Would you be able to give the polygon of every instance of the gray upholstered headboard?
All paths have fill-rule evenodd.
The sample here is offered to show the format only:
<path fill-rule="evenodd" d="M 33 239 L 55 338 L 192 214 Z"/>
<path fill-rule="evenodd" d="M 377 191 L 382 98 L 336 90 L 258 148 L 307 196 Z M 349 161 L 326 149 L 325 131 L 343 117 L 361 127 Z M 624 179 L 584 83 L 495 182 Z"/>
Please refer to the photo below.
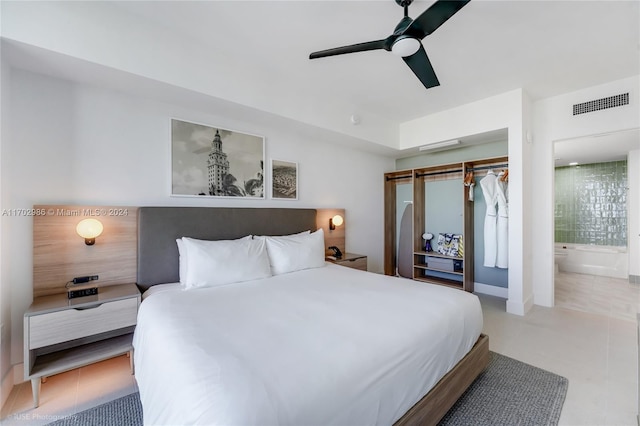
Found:
<path fill-rule="evenodd" d="M 176 238 L 189 237 L 208 240 L 236 239 L 250 234 L 257 235 L 283 235 L 316 229 L 316 209 L 257 208 L 221 208 L 199 207 L 140 207 L 138 213 L 138 247 L 137 284 L 143 290 L 157 284 L 179 282 L 179 268 Z"/>

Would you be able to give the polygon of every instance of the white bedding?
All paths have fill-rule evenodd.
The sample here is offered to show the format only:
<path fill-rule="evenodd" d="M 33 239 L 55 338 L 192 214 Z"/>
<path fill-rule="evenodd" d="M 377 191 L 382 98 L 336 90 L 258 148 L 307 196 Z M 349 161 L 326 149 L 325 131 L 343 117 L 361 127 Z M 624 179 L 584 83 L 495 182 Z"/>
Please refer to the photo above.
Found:
<path fill-rule="evenodd" d="M 481 332 L 483 323 L 478 297 L 463 291 L 331 265 L 323 267 L 274 276 L 266 279 L 187 291 L 169 288 L 146 297 L 140 308 L 134 339 L 135 368 L 146 424 L 268 425 L 336 425 L 393 424 L 471 349 Z"/>

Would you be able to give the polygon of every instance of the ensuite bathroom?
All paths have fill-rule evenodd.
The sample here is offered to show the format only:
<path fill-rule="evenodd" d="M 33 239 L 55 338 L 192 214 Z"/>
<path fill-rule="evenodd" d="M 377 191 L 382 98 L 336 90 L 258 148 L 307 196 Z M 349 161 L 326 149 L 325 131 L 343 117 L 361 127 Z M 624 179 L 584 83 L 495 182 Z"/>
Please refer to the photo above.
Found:
<path fill-rule="evenodd" d="M 640 163 L 640 130 L 636 129 L 609 134 L 559 141 L 554 144 L 555 167 L 554 202 L 555 306 L 635 321 L 640 308 L 640 275 L 632 268 L 640 263 L 640 259 L 630 259 L 630 244 L 637 244 L 640 238 L 638 234 L 640 183 L 638 179 Z"/>

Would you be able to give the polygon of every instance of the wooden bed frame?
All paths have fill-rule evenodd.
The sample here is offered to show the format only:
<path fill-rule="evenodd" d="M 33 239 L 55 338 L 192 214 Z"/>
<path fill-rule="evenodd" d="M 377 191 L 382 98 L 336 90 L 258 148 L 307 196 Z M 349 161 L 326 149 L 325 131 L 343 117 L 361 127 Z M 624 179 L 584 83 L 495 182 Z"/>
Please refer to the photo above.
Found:
<path fill-rule="evenodd" d="M 178 273 L 177 252 L 175 239 L 185 235 L 197 238 L 212 240 L 238 238 L 249 234 L 258 235 L 282 235 L 303 231 L 309 229 L 315 230 L 319 212 L 312 209 L 269 209 L 186 207 L 141 207 L 138 211 L 138 232 L 137 245 L 138 263 L 137 284 L 143 290 L 157 284 L 177 281 Z M 481 335 L 473 347 L 461 361 L 451 370 L 419 401 L 396 422 L 395 426 L 420 425 L 436 425 L 489 363 L 489 338 L 485 335 Z"/>
<path fill-rule="evenodd" d="M 489 337 L 482 334 L 473 347 L 461 361 L 451 370 L 419 401 L 396 422 L 393 426 L 401 426 L 418 425 L 425 426 L 436 425 L 456 402 L 464 392 L 486 367 L 489 361 Z"/>

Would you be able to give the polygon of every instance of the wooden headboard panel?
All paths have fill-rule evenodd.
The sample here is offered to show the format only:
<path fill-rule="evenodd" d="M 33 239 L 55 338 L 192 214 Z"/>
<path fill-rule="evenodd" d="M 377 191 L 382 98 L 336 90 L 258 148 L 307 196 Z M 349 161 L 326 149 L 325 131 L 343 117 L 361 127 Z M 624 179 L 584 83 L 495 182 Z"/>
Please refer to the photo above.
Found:
<path fill-rule="evenodd" d="M 72 205 L 37 205 L 33 207 L 48 213 L 44 215 L 34 216 L 33 243 L 33 279 L 34 297 L 66 292 L 65 284 L 75 277 L 89 275 L 99 275 L 99 280 L 93 283 L 99 286 L 138 282 L 138 217 L 140 209 L 153 209 L 146 207 L 82 206 Z M 309 229 L 323 228 L 325 235 L 325 247 L 336 245 L 345 253 L 345 228 L 348 224 L 344 209 L 266 209 L 238 209 L 251 211 L 259 216 L 270 217 L 270 227 L 247 229 L 240 217 L 225 222 L 224 228 L 234 227 L 236 233 L 247 234 L 269 234 L 273 235 L 286 233 L 287 226 L 280 226 L 288 221 L 286 213 L 297 215 L 293 212 L 313 211 L 315 219 L 294 226 L 290 233 Z M 87 217 L 98 218 L 104 224 L 104 230 L 93 246 L 85 245 L 83 239 L 76 234 L 75 228 L 78 222 Z M 333 230 L 329 230 L 329 218 L 340 213 L 345 219 L 345 224 Z M 199 207 L 188 209 L 203 210 L 226 210 L 216 208 Z M 285 216 L 272 214 L 281 210 Z M 180 207 L 168 207 L 162 209 L 180 209 Z M 172 246 L 177 257 L 174 240 Z M 150 285 L 142 283 L 142 289 Z M 207 236 L 207 231 L 199 235 Z M 266 232 L 259 232 L 261 228 Z"/>
<path fill-rule="evenodd" d="M 99 275 L 99 280 L 94 283 L 99 286 L 136 282 L 136 247 L 137 207 L 57 205 L 38 205 L 33 207 L 47 214 L 33 216 L 33 281 L 34 297 L 66 292 L 65 284 L 76 276 Z M 76 226 L 81 220 L 91 217 L 100 220 L 105 228 L 102 235 L 97 238 L 94 245 L 88 247 L 76 232 Z"/>

